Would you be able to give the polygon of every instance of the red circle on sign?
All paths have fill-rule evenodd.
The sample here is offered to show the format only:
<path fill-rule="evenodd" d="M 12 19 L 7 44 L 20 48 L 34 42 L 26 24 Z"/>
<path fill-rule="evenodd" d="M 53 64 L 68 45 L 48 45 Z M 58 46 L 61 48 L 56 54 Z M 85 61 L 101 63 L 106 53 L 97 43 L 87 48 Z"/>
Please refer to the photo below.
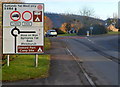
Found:
<path fill-rule="evenodd" d="M 22 19 L 25 21 L 30 21 L 32 18 L 32 13 L 29 11 L 24 11 L 22 15 Z M 24 16 L 25 13 L 29 13 L 31 17 L 29 19 L 25 19 Z"/>
<path fill-rule="evenodd" d="M 20 12 L 16 11 L 14 11 L 10 14 L 10 18 L 14 21 L 16 21 L 20 20 L 21 16 Z M 13 14 L 14 13 L 16 13 L 14 12 L 18 13 L 19 18 L 17 19 L 13 19 L 13 16 L 12 18 Z"/>
<path fill-rule="evenodd" d="M 38 5 L 37 7 L 40 11 L 42 9 L 42 5 Z"/>

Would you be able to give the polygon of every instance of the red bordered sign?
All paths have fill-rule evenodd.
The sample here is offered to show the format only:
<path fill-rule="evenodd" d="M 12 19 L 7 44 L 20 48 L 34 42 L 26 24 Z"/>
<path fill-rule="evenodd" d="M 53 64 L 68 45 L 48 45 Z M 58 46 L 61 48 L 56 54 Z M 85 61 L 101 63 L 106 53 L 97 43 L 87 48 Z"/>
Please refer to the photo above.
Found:
<path fill-rule="evenodd" d="M 30 21 L 32 18 L 32 13 L 29 11 L 24 11 L 22 14 L 22 19 L 25 21 Z"/>
<path fill-rule="evenodd" d="M 21 17 L 21 15 L 19 11 L 13 11 L 10 15 L 11 20 L 15 21 L 19 21 Z"/>

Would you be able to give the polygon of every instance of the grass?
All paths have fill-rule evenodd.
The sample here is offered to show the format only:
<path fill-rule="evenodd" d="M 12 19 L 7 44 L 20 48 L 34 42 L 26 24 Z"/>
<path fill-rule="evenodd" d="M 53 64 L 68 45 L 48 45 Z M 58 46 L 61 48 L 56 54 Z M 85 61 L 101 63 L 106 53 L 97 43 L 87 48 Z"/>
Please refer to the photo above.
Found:
<path fill-rule="evenodd" d="M 45 52 L 46 50 L 50 50 L 51 46 L 51 42 L 50 42 L 49 38 L 45 38 L 45 43 L 44 48 Z"/>
<path fill-rule="evenodd" d="M 112 35 L 113 34 L 120 34 L 120 32 L 108 32 L 108 34 Z"/>
<path fill-rule="evenodd" d="M 49 73 L 47 72 L 49 72 L 49 68 L 50 62 L 49 63 L 50 59 L 50 56 L 48 55 L 39 55 L 39 59 L 38 57 L 39 61 L 37 69 L 35 66 L 34 68 L 34 59 L 35 55 L 18 55 L 17 59 L 16 57 L 15 60 L 10 62 L 10 67 L 9 67 L 6 65 L 2 67 L 2 80 L 5 81 L 9 81 L 24 80 L 36 78 L 43 78 L 48 77 Z"/>
<path fill-rule="evenodd" d="M 10 61 L 10 65 L 9 67 L 5 64 L 2 68 L 2 72 L 0 74 L 2 73 L 2 79 L 0 80 L 5 81 L 10 81 L 25 80 L 37 78 L 45 78 L 49 76 L 50 62 L 50 55 L 39 55 L 38 62 L 38 67 L 35 67 L 34 63 L 35 61 L 34 62 L 35 58 L 35 55 L 11 55 L 10 57 L 15 59 L 12 61 Z M 51 49 L 50 48 L 50 40 L 47 38 L 45 38 L 45 50 Z"/>
<path fill-rule="evenodd" d="M 75 33 L 73 34 L 60 34 L 57 36 L 77 36 Z"/>

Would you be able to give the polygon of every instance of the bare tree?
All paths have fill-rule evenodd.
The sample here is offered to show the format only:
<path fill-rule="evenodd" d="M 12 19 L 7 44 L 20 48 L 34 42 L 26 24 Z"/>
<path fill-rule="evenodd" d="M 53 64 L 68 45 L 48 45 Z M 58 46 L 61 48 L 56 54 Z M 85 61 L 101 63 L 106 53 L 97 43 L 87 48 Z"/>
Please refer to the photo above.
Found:
<path fill-rule="evenodd" d="M 81 10 L 80 11 L 80 15 L 82 16 L 93 17 L 95 12 L 94 9 L 88 8 L 89 7 L 85 7 Z"/>
<path fill-rule="evenodd" d="M 84 25 L 84 26 L 88 26 L 92 25 L 93 20 L 91 23 L 90 17 L 94 17 L 95 13 L 94 15 L 95 12 L 94 9 L 88 8 L 89 7 L 84 7 L 83 9 L 79 11 L 80 15 L 83 16 L 83 20 L 82 21 Z"/>
<path fill-rule="evenodd" d="M 113 13 L 113 25 L 118 28 L 118 17 L 117 13 Z"/>
<path fill-rule="evenodd" d="M 77 33 L 79 29 L 83 27 L 83 25 L 80 20 L 74 19 L 72 23 L 73 26 L 72 26 Z"/>

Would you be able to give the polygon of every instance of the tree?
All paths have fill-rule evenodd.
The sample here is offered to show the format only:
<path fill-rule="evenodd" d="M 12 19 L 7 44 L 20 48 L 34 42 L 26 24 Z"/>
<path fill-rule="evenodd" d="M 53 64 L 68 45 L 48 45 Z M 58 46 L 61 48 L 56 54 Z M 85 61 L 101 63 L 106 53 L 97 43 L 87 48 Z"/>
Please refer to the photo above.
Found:
<path fill-rule="evenodd" d="M 85 27 L 86 25 L 86 27 L 91 25 L 93 21 L 91 23 L 90 17 L 93 17 L 95 12 L 94 9 L 89 9 L 91 8 L 84 7 L 83 9 L 79 11 L 80 15 L 83 16 L 83 20 L 82 21 L 84 25 Z"/>
<path fill-rule="evenodd" d="M 66 32 L 67 32 L 66 29 L 67 31 L 66 27 L 67 23 L 63 23 L 60 28 L 61 31 Z"/>
<path fill-rule="evenodd" d="M 96 12 L 94 10 L 86 7 L 85 7 L 81 10 L 80 11 L 80 15 L 83 16 L 90 17 L 94 16 L 94 12 Z"/>
<path fill-rule="evenodd" d="M 79 29 L 83 27 L 83 25 L 80 20 L 74 19 L 73 20 L 71 25 L 72 29 L 73 27 L 75 31 L 78 32 Z"/>
<path fill-rule="evenodd" d="M 66 31 L 69 32 L 71 29 L 71 23 L 67 23 L 65 27 L 66 27 Z"/>
<path fill-rule="evenodd" d="M 60 30 L 66 33 L 67 32 L 68 33 L 71 29 L 71 23 L 67 22 L 68 23 L 63 23 L 61 26 Z"/>
<path fill-rule="evenodd" d="M 44 26 L 44 31 L 47 32 L 48 30 L 53 28 L 53 23 L 49 17 L 45 16 L 44 18 L 44 22 L 45 28 Z"/>

